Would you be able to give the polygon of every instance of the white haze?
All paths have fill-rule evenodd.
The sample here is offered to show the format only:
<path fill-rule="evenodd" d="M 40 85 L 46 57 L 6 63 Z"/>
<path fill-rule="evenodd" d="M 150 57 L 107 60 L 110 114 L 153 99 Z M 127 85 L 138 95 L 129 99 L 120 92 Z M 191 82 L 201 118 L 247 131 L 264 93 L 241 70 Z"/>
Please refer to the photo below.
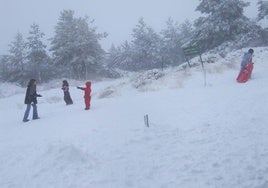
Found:
<path fill-rule="evenodd" d="M 18 31 L 27 37 L 30 27 L 34 23 L 39 24 L 40 28 L 46 35 L 46 39 L 51 38 L 54 34 L 54 28 L 57 23 L 61 10 L 68 9 L 74 10 L 77 17 L 86 15 L 95 20 L 95 25 L 100 33 L 105 32 L 109 34 L 108 38 L 102 40 L 101 45 L 107 51 L 113 43 L 116 45 L 122 44 L 126 40 L 130 40 L 132 31 L 140 17 L 144 17 L 146 23 L 151 26 L 157 31 L 161 30 L 165 27 L 165 23 L 168 19 L 170 17 L 182 24 L 187 19 L 192 21 L 201 15 L 195 10 L 200 0 L 134 0 L 79 0 L 12 0 L 0 0 L 0 21 L 1 25 L 0 38 L 0 55 L 7 53 L 9 44 L 13 41 Z M 252 18 L 256 17 L 257 11 L 256 2 L 255 0 L 251 0 L 251 6 L 246 9 L 246 15 Z"/>

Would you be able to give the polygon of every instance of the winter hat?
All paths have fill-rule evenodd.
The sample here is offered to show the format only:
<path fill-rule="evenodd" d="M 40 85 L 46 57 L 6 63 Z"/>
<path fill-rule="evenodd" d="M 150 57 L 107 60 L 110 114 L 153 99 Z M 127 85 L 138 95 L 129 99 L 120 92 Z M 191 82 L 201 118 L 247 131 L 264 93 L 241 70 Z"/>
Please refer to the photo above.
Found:
<path fill-rule="evenodd" d="M 87 81 L 86 84 L 87 87 L 91 87 L 91 82 L 89 81 Z"/>
<path fill-rule="evenodd" d="M 252 54 L 254 53 L 254 50 L 253 49 L 249 49 L 248 52 Z"/>
<path fill-rule="evenodd" d="M 67 80 L 63 80 L 63 84 L 68 85 L 68 84 Z"/>

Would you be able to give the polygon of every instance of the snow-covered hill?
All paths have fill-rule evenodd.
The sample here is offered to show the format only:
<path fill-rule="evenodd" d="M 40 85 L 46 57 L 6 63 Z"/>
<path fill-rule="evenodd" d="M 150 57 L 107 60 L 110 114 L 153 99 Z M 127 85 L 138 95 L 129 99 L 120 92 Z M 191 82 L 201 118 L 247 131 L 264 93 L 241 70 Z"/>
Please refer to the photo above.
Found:
<path fill-rule="evenodd" d="M 0 84 L 0 115 L 0 188 L 124 188 L 129 187 L 140 188 L 268 188 L 268 96 L 268 63 L 268 48 L 255 48 L 254 60 L 255 64 L 251 81 L 244 84 L 238 84 L 235 80 L 237 76 L 242 55 L 248 49 L 244 49 L 227 54 L 224 58 L 216 54 L 203 54 L 204 59 L 213 63 L 205 63 L 206 74 L 204 75 L 200 66 L 183 69 L 182 66 L 161 71 L 151 71 L 138 74 L 130 74 L 123 78 L 93 83 L 92 88 L 92 110 L 84 111 L 83 93 L 74 87 L 78 84 L 85 84 L 70 80 L 71 85 L 70 92 L 75 104 L 67 107 L 63 100 L 63 94 L 60 88 L 61 80 L 53 86 L 49 85 L 38 86 L 37 90 L 44 96 L 39 101 L 38 108 L 41 119 L 23 123 L 22 118 L 25 110 L 24 99 L 25 88 L 21 88 L 7 84 Z M 149 117 L 149 128 L 144 125 L 144 117 L 147 113 Z M 192 63 L 198 63 L 196 58 Z M 52 87 L 58 84 L 58 88 Z"/>

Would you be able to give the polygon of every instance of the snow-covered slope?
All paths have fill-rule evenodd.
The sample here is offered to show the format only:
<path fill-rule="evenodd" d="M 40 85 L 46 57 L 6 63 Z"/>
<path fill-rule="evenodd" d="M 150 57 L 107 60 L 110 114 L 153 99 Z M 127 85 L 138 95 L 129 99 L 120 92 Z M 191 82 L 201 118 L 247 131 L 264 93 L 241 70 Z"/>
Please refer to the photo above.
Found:
<path fill-rule="evenodd" d="M 152 71 L 138 74 L 130 75 L 120 79 L 93 83 L 92 88 L 92 109 L 84 112 L 83 93 L 75 88 L 78 82 L 70 81 L 71 86 L 70 92 L 75 104 L 69 107 L 64 104 L 60 80 L 57 88 L 52 89 L 45 86 L 38 86 L 38 92 L 44 96 L 39 101 L 38 108 L 41 119 L 23 123 L 22 119 L 25 108 L 23 103 L 25 88 L 16 87 L 6 84 L 1 84 L 0 115 L 0 188 L 124 188 L 128 187 L 143 188 L 262 188 L 268 187 L 268 108 L 268 63 L 268 48 L 255 48 L 254 60 L 255 64 L 251 81 L 244 84 L 238 84 L 235 80 L 238 73 L 241 57 L 246 49 L 230 53 L 224 59 L 215 54 L 206 54 L 202 57 L 215 63 L 205 63 L 205 75 L 200 66 L 185 69 L 178 67 L 162 71 Z M 149 128 L 144 125 L 144 114 L 149 115 Z M 191 63 L 197 63 L 196 59 Z"/>

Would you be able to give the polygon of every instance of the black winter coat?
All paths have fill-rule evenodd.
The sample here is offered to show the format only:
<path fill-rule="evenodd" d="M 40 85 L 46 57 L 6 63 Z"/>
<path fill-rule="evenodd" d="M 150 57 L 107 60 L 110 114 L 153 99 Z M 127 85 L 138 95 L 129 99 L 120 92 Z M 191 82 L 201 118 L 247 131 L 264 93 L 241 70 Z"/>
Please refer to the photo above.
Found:
<path fill-rule="evenodd" d="M 28 86 L 26 92 L 25 100 L 24 103 L 26 104 L 30 104 L 32 103 L 37 104 L 37 97 L 41 97 L 42 96 L 38 94 L 37 95 L 36 90 L 34 86 Z"/>

